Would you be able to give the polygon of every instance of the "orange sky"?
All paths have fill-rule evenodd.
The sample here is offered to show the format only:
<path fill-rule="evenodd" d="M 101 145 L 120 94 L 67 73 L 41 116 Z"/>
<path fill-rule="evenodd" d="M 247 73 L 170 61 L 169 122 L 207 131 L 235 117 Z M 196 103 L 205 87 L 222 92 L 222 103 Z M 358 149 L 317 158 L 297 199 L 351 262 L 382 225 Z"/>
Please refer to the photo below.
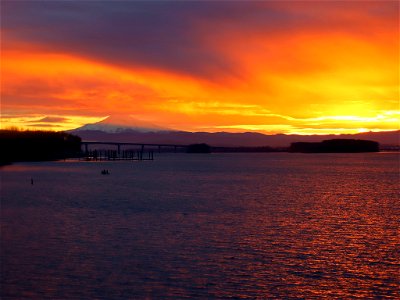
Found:
<path fill-rule="evenodd" d="M 110 2 L 78 2 L 38 3 L 3 1 L 2 5 L 1 66 L 1 127 L 17 126 L 23 128 L 65 130 L 102 120 L 107 116 L 125 114 L 166 127 L 192 131 L 257 131 L 267 133 L 292 133 L 307 134 L 348 133 L 399 129 L 399 1 L 331 1 L 307 2 L 295 1 L 273 2 L 155 2 L 151 4 L 139 2 L 118 2 L 115 6 Z"/>

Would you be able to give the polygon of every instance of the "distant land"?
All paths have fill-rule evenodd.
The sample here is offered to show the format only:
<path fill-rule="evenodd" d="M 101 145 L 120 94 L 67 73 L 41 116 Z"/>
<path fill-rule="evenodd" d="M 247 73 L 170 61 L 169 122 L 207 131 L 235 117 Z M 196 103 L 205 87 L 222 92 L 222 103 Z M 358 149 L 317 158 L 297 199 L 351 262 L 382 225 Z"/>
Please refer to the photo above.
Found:
<path fill-rule="evenodd" d="M 331 140 L 325 140 L 321 142 L 298 142 L 292 143 L 289 149 L 289 152 L 314 153 L 346 153 L 369 152 L 379 152 L 379 143 L 374 141 L 363 140 L 347 139 L 333 139 Z"/>
<path fill-rule="evenodd" d="M 378 142 L 383 149 L 388 148 L 395 148 L 399 146 L 400 130 L 395 131 L 375 132 L 368 132 L 356 134 L 326 135 L 290 135 L 282 134 L 268 135 L 255 132 L 234 133 L 224 132 L 217 132 L 213 133 L 205 132 L 198 132 L 176 131 L 150 124 L 143 126 L 144 122 L 138 123 L 135 121 L 124 120 L 123 124 L 118 124 L 118 119 L 110 118 L 94 124 L 88 124 L 76 129 L 67 131 L 81 137 L 83 141 L 131 142 L 146 143 L 173 144 L 179 144 L 183 145 L 204 143 L 216 147 L 261 147 L 265 146 L 276 147 L 289 147 L 292 142 L 322 142 L 323 140 L 338 139 L 353 139 L 370 140 Z"/>
<path fill-rule="evenodd" d="M 76 157 L 80 155 L 81 147 L 81 138 L 77 136 L 63 132 L 45 131 L 29 131 L 7 130 L 0 130 L 0 147 L 2 151 L 2 154 L 0 158 L 0 165 L 18 161 L 42 161 L 62 159 L 70 157 Z"/>

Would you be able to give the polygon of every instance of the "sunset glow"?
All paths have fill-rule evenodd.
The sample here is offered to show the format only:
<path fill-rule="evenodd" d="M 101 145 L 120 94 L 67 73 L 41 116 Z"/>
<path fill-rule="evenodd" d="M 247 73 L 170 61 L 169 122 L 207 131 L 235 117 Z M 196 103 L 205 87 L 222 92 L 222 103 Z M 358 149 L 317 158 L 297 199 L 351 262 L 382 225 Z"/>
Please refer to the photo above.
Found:
<path fill-rule="evenodd" d="M 63 130 L 71 129 L 101 120 L 110 115 L 125 114 L 171 128 L 192 131 L 255 131 L 267 133 L 328 134 L 397 130 L 400 124 L 399 101 L 399 1 L 388 1 L 254 2 L 153 2 L 47 2 L 3 1 L 2 5 L 1 66 L 1 128 L 16 126 L 21 128 Z"/>

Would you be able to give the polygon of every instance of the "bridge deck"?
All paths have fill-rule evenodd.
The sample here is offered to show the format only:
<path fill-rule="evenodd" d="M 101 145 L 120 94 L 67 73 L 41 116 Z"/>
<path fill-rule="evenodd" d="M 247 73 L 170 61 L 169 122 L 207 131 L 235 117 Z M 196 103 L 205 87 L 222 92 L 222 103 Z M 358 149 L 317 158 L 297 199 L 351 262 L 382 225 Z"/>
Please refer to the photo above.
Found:
<path fill-rule="evenodd" d="M 140 143 L 120 142 L 109 142 L 89 141 L 82 141 L 81 144 L 86 145 L 116 145 L 114 146 L 122 145 L 143 146 L 147 146 L 160 147 L 158 146 L 167 147 L 175 147 L 184 148 L 188 147 L 188 145 L 174 144 L 168 144 L 148 143 Z"/>

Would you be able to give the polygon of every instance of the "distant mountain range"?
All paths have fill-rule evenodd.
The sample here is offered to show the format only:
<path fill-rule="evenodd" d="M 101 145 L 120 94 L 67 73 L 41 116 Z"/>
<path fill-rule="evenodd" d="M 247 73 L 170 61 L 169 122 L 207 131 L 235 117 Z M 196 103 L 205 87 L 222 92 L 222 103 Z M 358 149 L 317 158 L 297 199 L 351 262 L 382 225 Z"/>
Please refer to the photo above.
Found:
<path fill-rule="evenodd" d="M 255 132 L 234 133 L 222 132 L 209 133 L 207 132 L 195 132 L 177 131 L 134 119 L 129 117 L 110 117 L 100 122 L 85 125 L 69 132 L 81 137 L 83 141 L 122 142 L 166 144 L 180 144 L 184 145 L 198 143 L 206 143 L 212 146 L 223 147 L 259 147 L 263 146 L 278 147 L 288 147 L 293 142 L 318 142 L 329 139 L 336 139 L 340 138 L 351 139 L 360 139 L 377 141 L 382 145 L 386 145 L 399 146 L 400 130 L 396 131 L 378 132 L 370 132 L 355 134 L 329 135 L 288 135 L 284 134 L 268 135 Z"/>

